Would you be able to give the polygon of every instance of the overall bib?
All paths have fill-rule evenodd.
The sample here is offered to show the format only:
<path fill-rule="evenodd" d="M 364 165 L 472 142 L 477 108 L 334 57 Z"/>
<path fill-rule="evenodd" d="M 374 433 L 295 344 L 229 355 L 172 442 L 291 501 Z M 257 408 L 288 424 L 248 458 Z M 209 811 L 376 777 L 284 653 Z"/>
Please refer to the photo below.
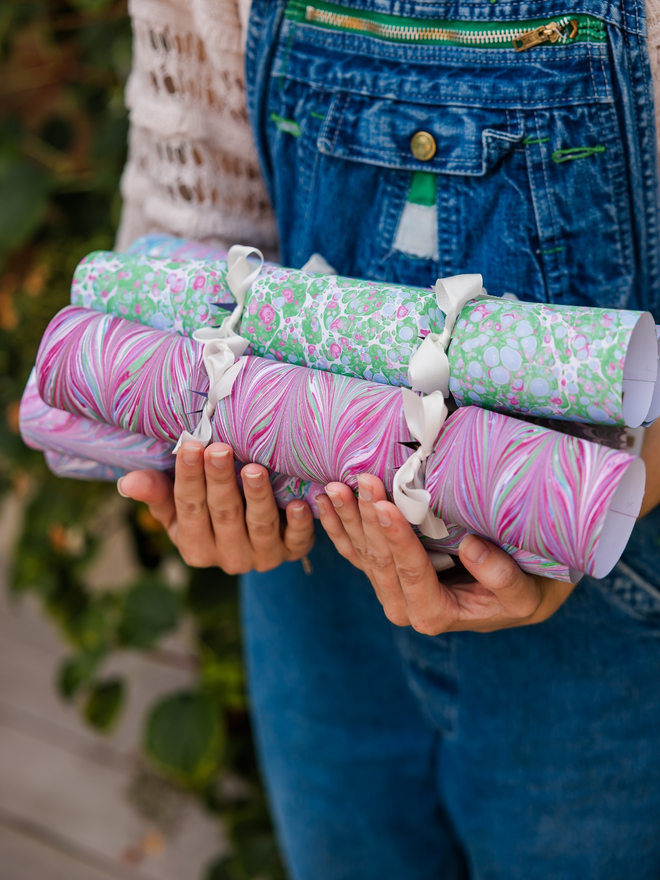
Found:
<path fill-rule="evenodd" d="M 298 563 L 243 577 L 243 605 L 252 705 L 262 764 L 284 853 L 293 880 L 573 880 L 658 879 L 660 863 L 660 508 L 638 523 L 623 559 L 606 580 L 583 579 L 563 607 L 546 623 L 488 634 L 460 633 L 431 637 L 389 625 L 367 579 L 339 556 L 319 528 L 309 577 Z M 643 0 L 537 0 L 533 2 L 362 0 L 342 3 L 254 0 L 247 49 L 248 104 L 264 173 L 279 223 L 283 264 L 299 268 L 317 251 L 341 274 L 425 286 L 450 274 L 481 272 L 489 293 L 540 301 L 649 309 L 660 324 L 660 210 L 653 103 Z"/>

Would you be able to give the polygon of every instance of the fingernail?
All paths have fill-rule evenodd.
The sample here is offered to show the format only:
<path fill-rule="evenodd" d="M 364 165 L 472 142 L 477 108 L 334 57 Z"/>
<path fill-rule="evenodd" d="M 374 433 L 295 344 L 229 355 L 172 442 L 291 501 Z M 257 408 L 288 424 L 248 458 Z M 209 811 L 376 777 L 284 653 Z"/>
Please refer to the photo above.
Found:
<path fill-rule="evenodd" d="M 230 454 L 230 450 L 226 449 L 221 451 L 213 451 L 209 452 L 209 455 L 211 462 L 215 467 L 220 469 L 225 467 L 229 462 Z"/>
<path fill-rule="evenodd" d="M 389 514 L 386 510 L 382 510 L 376 502 L 374 508 L 376 512 L 378 520 L 381 526 L 386 528 L 391 526 L 391 518 Z"/>
<path fill-rule="evenodd" d="M 372 501 L 372 494 L 370 485 L 360 476 L 357 477 L 359 492 L 359 496 L 360 500 L 367 502 Z"/>
<path fill-rule="evenodd" d="M 339 493 L 329 491 L 326 486 L 326 493 L 334 507 L 337 508 L 343 506 L 343 502 Z"/>
<path fill-rule="evenodd" d="M 244 472 L 243 477 L 247 479 L 248 483 L 251 488 L 258 488 L 262 484 L 263 478 L 263 472 L 256 473 Z"/>
<path fill-rule="evenodd" d="M 184 463 L 189 466 L 194 466 L 198 464 L 200 460 L 200 454 L 202 450 L 201 446 L 194 444 L 184 444 L 181 448 L 182 458 Z"/>
<path fill-rule="evenodd" d="M 459 546 L 461 554 L 469 561 L 476 564 L 481 563 L 485 560 L 489 552 L 488 546 L 479 538 L 472 534 L 465 537 L 461 542 Z"/>
<path fill-rule="evenodd" d="M 315 497 L 315 501 L 317 505 L 319 511 L 322 516 L 325 516 L 327 512 L 322 495 L 320 495 Z"/>
<path fill-rule="evenodd" d="M 117 479 L 117 490 L 121 497 L 128 498 L 131 497 L 123 491 L 121 486 L 123 478 L 124 477 Z"/>
<path fill-rule="evenodd" d="M 305 509 L 304 505 L 299 505 L 301 506 L 291 507 L 292 512 L 295 519 L 300 520 L 304 518 L 305 514 Z"/>

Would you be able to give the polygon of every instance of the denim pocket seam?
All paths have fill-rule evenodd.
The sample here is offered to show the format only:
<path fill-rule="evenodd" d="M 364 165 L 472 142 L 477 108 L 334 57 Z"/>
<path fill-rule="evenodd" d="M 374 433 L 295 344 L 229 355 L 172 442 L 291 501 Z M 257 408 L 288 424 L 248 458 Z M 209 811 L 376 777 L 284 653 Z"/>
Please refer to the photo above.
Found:
<path fill-rule="evenodd" d="M 609 94 L 603 95 L 597 86 L 596 92 L 587 97 L 579 97 L 573 100 L 565 99 L 557 103 L 542 101 L 535 99 L 526 100 L 519 98 L 501 106 L 491 102 L 460 97 L 455 94 L 430 96 L 416 93 L 407 93 L 392 99 L 399 103 L 413 103 L 425 106 L 462 106 L 467 108 L 484 109 L 518 110 L 533 109 L 551 110 L 563 107 L 586 106 L 593 104 L 614 104 L 614 97 Z M 367 89 L 355 89 L 341 85 L 333 86 L 300 76 L 287 75 L 283 78 L 320 91 L 323 90 L 343 94 L 347 94 L 379 100 L 385 100 L 389 96 Z"/>
<path fill-rule="evenodd" d="M 619 561 L 610 575 L 603 580 L 607 581 L 616 576 L 625 578 L 651 599 L 658 607 L 658 611 L 644 611 L 636 608 L 609 585 L 600 581 L 595 581 L 598 587 L 599 592 L 608 603 L 623 613 L 630 619 L 636 622 L 644 624 L 652 630 L 657 630 L 657 634 L 660 638 L 660 591 L 639 575 L 623 561 Z"/>

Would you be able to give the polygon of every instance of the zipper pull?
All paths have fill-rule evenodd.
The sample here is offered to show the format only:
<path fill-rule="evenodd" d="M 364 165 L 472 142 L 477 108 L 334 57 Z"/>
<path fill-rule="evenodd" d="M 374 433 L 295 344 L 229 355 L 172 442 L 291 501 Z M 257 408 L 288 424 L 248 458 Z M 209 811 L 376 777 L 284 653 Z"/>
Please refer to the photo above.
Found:
<path fill-rule="evenodd" d="M 524 51 L 528 49 L 546 42 L 555 43 L 561 38 L 562 40 L 573 39 L 577 36 L 579 24 L 577 20 L 572 20 L 562 27 L 558 22 L 551 22 L 519 36 L 513 39 L 513 47 L 518 52 Z M 570 26 L 570 32 L 567 36 L 565 32 L 568 26 Z"/>

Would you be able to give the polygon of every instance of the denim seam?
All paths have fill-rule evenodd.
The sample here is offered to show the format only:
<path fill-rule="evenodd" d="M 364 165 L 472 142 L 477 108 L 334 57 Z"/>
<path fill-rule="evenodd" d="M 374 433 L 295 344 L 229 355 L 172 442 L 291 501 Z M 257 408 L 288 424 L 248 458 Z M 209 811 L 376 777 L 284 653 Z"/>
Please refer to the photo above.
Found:
<path fill-rule="evenodd" d="M 310 177 L 310 190 L 304 217 L 303 228 L 300 232 L 298 239 L 301 243 L 297 245 L 297 250 L 302 247 L 302 238 L 309 239 L 310 214 L 314 205 L 314 193 L 316 189 L 316 185 L 321 157 L 321 153 L 316 148 L 314 151 L 314 159 Z M 311 257 L 310 253 L 307 258 Z"/>
<path fill-rule="evenodd" d="M 551 302 L 564 293 L 564 285 L 560 283 L 559 288 L 553 278 L 562 278 L 562 274 L 557 263 L 560 257 L 552 255 L 552 266 L 543 251 L 551 251 L 558 255 L 557 247 L 560 241 L 554 209 L 550 193 L 545 156 L 547 150 L 540 150 L 540 155 L 532 157 L 528 154 L 527 162 L 528 176 L 536 220 L 537 232 L 541 251 L 540 270 L 543 280 L 547 299 Z M 541 196 L 535 182 L 535 176 L 538 172 L 538 167 L 543 178 L 544 184 L 541 188 L 543 203 L 540 202 Z M 538 114 L 534 114 L 533 118 L 535 131 L 538 139 L 543 136 L 539 124 Z M 545 219 L 546 214 L 549 219 L 551 248 L 544 247 L 548 243 Z"/>
<path fill-rule="evenodd" d="M 658 223 L 660 209 L 657 196 L 659 189 L 656 145 L 658 133 L 656 129 L 653 88 L 652 80 L 648 75 L 645 79 L 644 98 L 641 106 L 637 103 L 637 113 L 642 115 L 647 138 L 652 144 L 652 149 L 641 149 L 642 174 L 644 182 L 646 232 L 649 240 L 656 243 L 655 247 L 651 246 L 646 248 L 647 255 L 651 257 L 646 262 L 647 281 L 648 287 L 655 290 L 656 299 L 654 305 L 658 308 L 658 258 L 660 254 L 660 247 L 658 243 L 659 228 Z M 638 49 L 647 59 L 649 50 L 647 38 L 638 38 Z"/>
<path fill-rule="evenodd" d="M 319 140 L 319 147 L 322 142 L 324 147 L 323 152 L 328 155 L 357 160 L 362 157 L 366 159 L 374 158 L 384 160 L 373 163 L 397 170 L 401 169 L 410 170 L 438 170 L 436 165 L 425 169 L 412 162 L 402 161 L 403 151 L 396 151 L 384 149 L 374 149 L 352 145 L 341 148 L 346 151 L 337 153 L 336 142 L 340 132 L 339 124 L 331 145 L 326 139 Z M 468 161 L 451 160 L 446 163 L 455 166 L 458 170 L 449 173 L 471 176 L 483 176 L 485 172 L 482 149 L 478 157 L 478 163 L 481 169 L 478 173 L 470 173 L 477 164 L 472 164 Z M 478 156 L 475 152 L 475 161 Z"/>
<path fill-rule="evenodd" d="M 609 96 L 603 97 L 599 94 L 595 94 L 588 97 L 580 97 L 573 100 L 566 98 L 557 103 L 541 102 L 536 99 L 525 100 L 518 98 L 503 106 L 499 106 L 491 101 L 472 100 L 454 95 L 434 95 L 430 98 L 416 93 L 408 93 L 403 96 L 397 96 L 394 100 L 403 103 L 407 101 L 433 107 L 448 104 L 473 108 L 497 110 L 516 109 L 557 109 L 562 107 L 587 106 L 594 104 L 614 104 L 614 99 Z M 387 100 L 387 95 L 376 92 L 359 89 L 351 89 L 340 86 L 334 87 L 298 76 L 289 75 L 285 78 L 318 90 L 359 96 L 372 99 Z"/>
<path fill-rule="evenodd" d="M 560 240 L 558 231 L 559 227 L 556 215 L 556 207 L 554 203 L 553 191 L 550 187 L 548 175 L 547 150 L 541 151 L 540 161 L 540 165 L 545 184 L 544 191 L 546 194 L 548 209 L 552 225 L 553 234 L 552 235 L 553 241 L 558 243 Z M 553 273 L 556 277 L 558 282 L 555 296 L 564 296 L 566 292 L 565 283 L 565 274 L 561 270 L 558 256 L 553 256 L 553 261 L 555 265 L 555 272 Z"/>
<path fill-rule="evenodd" d="M 626 215 L 626 228 L 627 234 L 624 235 L 624 230 L 622 227 L 621 212 L 617 211 L 618 244 L 619 256 L 621 266 L 631 271 L 634 271 L 634 255 L 631 249 L 632 247 L 631 237 L 632 233 L 632 219 L 630 216 L 630 206 L 628 203 Z M 618 203 L 619 195 L 617 192 L 617 182 L 613 178 L 610 161 L 609 163 L 606 156 L 606 165 L 610 181 L 610 185 Z M 617 120 L 614 107 L 610 107 L 611 124 L 612 130 L 616 132 L 616 139 L 619 140 L 617 129 Z M 625 238 L 625 255 L 624 252 L 624 236 Z"/>
<path fill-rule="evenodd" d="M 346 93 L 344 103 L 335 125 L 335 132 L 331 148 L 334 152 L 336 148 L 336 143 L 340 133 L 341 127 L 350 99 L 350 93 Z M 332 110 L 329 110 L 329 119 L 332 115 Z"/>

